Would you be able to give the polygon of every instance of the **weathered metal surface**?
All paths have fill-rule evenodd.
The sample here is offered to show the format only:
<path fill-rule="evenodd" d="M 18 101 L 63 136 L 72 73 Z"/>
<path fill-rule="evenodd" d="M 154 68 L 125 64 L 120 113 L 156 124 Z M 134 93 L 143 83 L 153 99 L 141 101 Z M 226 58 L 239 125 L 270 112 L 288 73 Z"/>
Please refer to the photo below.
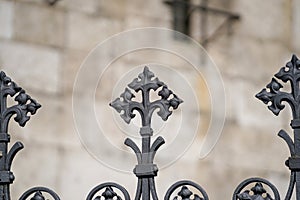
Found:
<path fill-rule="evenodd" d="M 165 143 L 164 139 L 160 136 L 151 142 L 153 131 L 151 127 L 151 120 L 155 109 L 162 120 L 167 120 L 170 116 L 180 105 L 183 101 L 150 71 L 148 67 L 145 67 L 142 73 L 129 84 L 121 95 L 110 104 L 121 116 L 124 121 L 129 124 L 136 115 L 132 112 L 137 111 L 141 118 L 141 122 L 140 134 L 142 138 L 142 143 L 141 148 L 129 138 L 125 139 L 125 144 L 133 150 L 137 158 L 137 164 L 133 171 L 138 180 L 136 189 L 135 200 L 158 200 L 154 179 L 158 172 L 158 166 L 153 163 L 155 155 L 160 146 Z M 285 200 L 290 200 L 295 187 L 296 189 L 296 199 L 300 199 L 300 87 L 300 60 L 294 55 L 284 68 L 283 66 L 267 86 L 258 93 L 256 97 L 265 103 L 274 114 L 278 115 L 285 107 L 282 103 L 286 101 L 291 108 L 293 118 L 290 125 L 294 131 L 294 138 L 292 139 L 286 131 L 282 130 L 277 134 L 286 141 L 291 155 L 285 163 L 291 172 L 289 187 L 285 196 Z M 13 115 L 14 119 L 20 126 L 24 126 L 30 118 L 29 114 L 34 115 L 41 106 L 33 99 L 20 87 L 2 72 L 0 74 L 0 185 L 0 200 L 10 200 L 10 195 L 9 186 L 13 183 L 14 175 L 10 170 L 13 159 L 17 153 L 23 146 L 21 142 L 16 142 L 9 151 L 8 145 L 11 136 L 7 133 L 9 121 Z M 238 185 L 233 194 L 233 200 L 280 200 L 279 192 L 273 184 L 262 178 L 249 178 Z M 209 198 L 204 189 L 196 183 L 186 180 L 175 182 L 168 190 L 165 195 L 164 200 L 174 199 L 191 200 L 208 200 Z M 109 200 L 130 200 L 130 195 L 124 187 L 116 183 L 106 182 L 97 186 L 88 193 L 87 200 L 98 200 L 102 199 Z M 43 200 L 49 197 L 55 200 L 60 200 L 59 196 L 53 191 L 47 188 L 41 187 L 34 187 L 23 194 L 19 200 Z M 153 101 L 150 100 L 150 90 L 156 91 L 160 99 Z M 283 85 L 279 82 L 289 83 L 291 89 L 290 92 L 282 91 Z M 14 98 L 16 104 L 8 107 L 7 104 L 7 98 Z M 134 100 L 136 94 L 142 94 L 142 101 L 138 102 Z"/>

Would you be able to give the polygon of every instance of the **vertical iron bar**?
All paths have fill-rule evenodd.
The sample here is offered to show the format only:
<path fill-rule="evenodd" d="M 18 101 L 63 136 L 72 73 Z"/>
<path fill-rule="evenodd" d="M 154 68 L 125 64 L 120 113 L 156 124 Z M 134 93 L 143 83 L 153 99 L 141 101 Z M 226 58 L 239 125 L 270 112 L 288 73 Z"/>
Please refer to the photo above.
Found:
<path fill-rule="evenodd" d="M 8 137 L 7 130 L 8 123 L 5 119 L 5 115 L 4 114 L 5 110 L 7 110 L 7 99 L 4 93 L 2 92 L 4 88 L 2 84 L 1 85 L 1 95 L 0 99 L 1 103 L 1 113 L 0 130 L 0 134 Z M 7 150 L 7 142 L 3 140 L 1 140 L 0 143 L 0 151 L 1 155 L 0 162 L 0 172 L 8 170 L 5 168 L 6 164 Z M 0 200 L 10 200 L 10 196 L 8 188 L 9 186 L 8 187 L 5 183 L 0 185 Z"/>
<path fill-rule="evenodd" d="M 300 129 L 299 127 L 294 129 L 294 139 L 295 153 L 295 157 L 296 157 L 300 158 Z M 295 183 L 296 191 L 296 199 L 299 200 L 300 200 L 300 171 L 296 171 L 295 177 L 296 176 L 295 180 L 296 184 Z"/>

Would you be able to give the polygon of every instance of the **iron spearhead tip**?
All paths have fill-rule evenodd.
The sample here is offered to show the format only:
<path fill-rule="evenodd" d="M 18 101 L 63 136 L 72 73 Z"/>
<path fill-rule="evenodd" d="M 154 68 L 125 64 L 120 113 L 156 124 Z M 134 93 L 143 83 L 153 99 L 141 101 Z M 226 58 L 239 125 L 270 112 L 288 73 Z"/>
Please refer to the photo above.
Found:
<path fill-rule="evenodd" d="M 297 56 L 294 54 L 293 53 L 291 61 L 292 63 L 296 63 L 297 61 L 298 60 L 299 60 Z"/>

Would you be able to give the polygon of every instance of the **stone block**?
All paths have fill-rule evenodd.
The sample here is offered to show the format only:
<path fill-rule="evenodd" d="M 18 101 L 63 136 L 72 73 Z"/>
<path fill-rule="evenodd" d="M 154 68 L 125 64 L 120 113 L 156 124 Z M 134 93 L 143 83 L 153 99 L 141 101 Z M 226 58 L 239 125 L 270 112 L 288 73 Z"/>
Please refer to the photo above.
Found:
<path fill-rule="evenodd" d="M 57 182 L 58 176 L 60 170 L 61 154 L 60 150 L 56 147 L 51 145 L 47 145 L 40 143 L 29 142 L 25 143 L 25 147 L 16 157 L 14 161 L 12 166 L 12 170 L 16 178 L 13 187 L 11 187 L 11 194 L 13 199 L 17 199 L 27 190 L 32 187 L 39 186 L 45 186 L 50 188 L 60 193 Z"/>
<path fill-rule="evenodd" d="M 67 83 L 69 88 L 73 87 L 73 95 L 82 97 L 85 96 L 90 95 L 94 96 L 98 99 L 110 99 L 114 85 L 111 82 L 116 81 L 116 77 L 120 74 L 120 69 L 116 69 L 112 70 L 111 62 L 118 57 L 114 53 L 114 48 L 106 45 L 105 47 L 97 48 L 89 54 L 84 55 L 84 53 L 81 54 L 81 56 L 86 58 L 79 61 L 79 59 L 72 60 L 78 62 L 77 64 L 81 62 L 81 66 L 72 66 L 68 64 L 65 67 L 66 73 L 69 73 L 66 71 L 71 71 L 73 73 L 71 75 L 65 74 L 66 77 L 72 75 L 73 75 L 73 79 L 72 79 Z"/>
<path fill-rule="evenodd" d="M 249 171 L 254 170 L 273 171 L 271 172 L 283 173 L 287 170 L 284 164 L 285 160 L 289 157 L 289 152 L 285 142 L 277 136 L 278 130 L 272 128 L 266 127 L 262 128 L 256 127 L 248 127 L 239 125 L 235 125 L 231 123 L 227 123 L 224 128 L 221 136 L 217 144 L 212 152 L 207 159 L 211 159 L 215 162 L 230 166 L 235 169 L 249 169 Z M 266 159 L 271 157 L 273 159 Z M 276 157 L 272 156 L 276 154 Z"/>
<path fill-rule="evenodd" d="M 12 2 L 4 1 L 0 1 L 0 25 L 1 29 L 0 33 L 0 37 L 7 39 L 9 39 L 12 37 L 13 29 L 13 24 L 14 10 L 14 6 Z"/>
<path fill-rule="evenodd" d="M 66 95 L 64 98 L 60 99 L 59 104 L 59 112 L 60 116 L 58 118 L 59 122 L 57 123 L 59 128 L 59 135 L 56 133 L 53 133 L 52 136 L 53 138 L 57 138 L 59 137 L 58 141 L 59 144 L 63 146 L 69 146 L 71 147 L 76 146 L 74 147 L 82 146 L 79 133 L 75 123 L 73 105 L 72 96 L 70 96 Z M 88 129 L 85 131 L 94 132 L 94 130 L 93 130 Z M 84 100 L 82 103 L 86 103 Z M 74 107 L 76 106 L 75 104 Z"/>
<path fill-rule="evenodd" d="M 44 7 L 49 7 L 49 6 L 51 7 L 52 6 L 52 9 L 60 9 L 64 7 L 65 5 L 65 1 L 58 0 L 54 5 L 55 5 L 55 6 L 49 4 L 48 2 L 51 2 L 55 0 L 42 0 L 44 1 L 36 0 L 18 0 L 18 2 L 23 3 L 29 4 L 33 4 Z"/>
<path fill-rule="evenodd" d="M 21 128 L 17 123 L 15 123 L 13 119 L 11 119 L 10 128 L 10 133 L 12 136 L 12 138 L 18 139 L 26 143 L 30 143 L 32 142 L 49 144 L 54 145 L 62 143 L 68 141 L 63 141 L 62 138 L 64 134 L 62 128 L 64 120 L 63 120 L 66 115 L 63 111 L 63 102 L 58 99 L 60 98 L 41 95 L 37 93 L 27 91 L 31 97 L 38 101 L 42 106 L 37 112 L 27 123 L 25 127 Z"/>
<path fill-rule="evenodd" d="M 44 47 L 15 42 L 0 41 L 0 61 L 1 69 L 8 73 L 6 74 L 11 77 L 20 85 L 27 89 L 51 94 L 59 92 L 60 87 L 59 74 L 60 67 L 61 61 L 59 52 L 55 49 Z"/>
<path fill-rule="evenodd" d="M 127 10 L 126 9 L 129 5 L 134 4 L 130 1 L 126 0 L 118 0 L 112 1 L 109 3 L 106 2 L 108 1 L 102 0 L 98 1 L 97 2 L 97 6 L 98 10 L 97 15 L 104 16 L 110 18 L 115 18 L 119 20 L 121 20 L 129 14 L 131 13 L 126 13 Z M 144 2 L 147 3 L 149 2 Z"/>
<path fill-rule="evenodd" d="M 126 1 L 126 2 L 126 11 L 127 15 L 143 16 L 152 18 L 152 17 L 161 19 L 166 20 L 171 20 L 172 18 L 172 11 L 170 7 L 171 6 L 165 5 L 163 1 L 159 0 L 147 1 L 147 2 L 136 0 Z"/>
<path fill-rule="evenodd" d="M 299 25 L 300 23 L 300 13 L 298 12 L 300 8 L 300 2 L 296 0 L 295 0 L 293 1 L 292 2 L 292 24 L 292 34 L 291 43 L 292 48 L 296 50 L 299 54 L 300 52 L 300 39 L 299 35 L 300 29 Z"/>
<path fill-rule="evenodd" d="M 252 1 L 243 0 L 239 1 L 234 1 L 232 6 L 232 10 L 241 14 L 241 20 L 236 24 L 234 32 L 236 32 L 242 35 L 247 36 L 254 37 L 267 40 L 277 40 L 285 42 L 289 39 L 290 35 L 289 28 L 290 21 L 289 16 L 289 1 L 280 0 L 276 0 L 258 1 L 260 0 Z"/>
<path fill-rule="evenodd" d="M 95 15 L 99 14 L 99 8 L 98 4 L 99 4 L 97 0 L 89 0 L 85 1 L 77 0 L 65 0 L 58 3 L 62 3 L 62 7 L 70 11 L 71 12 L 82 12 L 88 14 Z"/>
<path fill-rule="evenodd" d="M 152 17 L 130 13 L 129 15 L 126 15 L 126 17 L 124 21 L 124 24 L 127 29 L 131 29 L 147 27 L 156 27 L 167 28 L 172 29 L 172 21 L 167 19 L 162 19 L 157 16 L 153 17 L 152 15 Z"/>
<path fill-rule="evenodd" d="M 69 49 L 65 51 L 62 57 L 63 62 L 62 67 L 61 74 L 62 72 L 62 81 L 61 79 L 63 91 L 65 94 L 66 95 L 71 95 L 73 90 L 73 86 L 76 78 L 77 73 L 80 68 L 81 64 L 83 64 L 85 58 L 88 54 L 88 52 Z"/>
<path fill-rule="evenodd" d="M 279 42 L 264 40 L 241 36 L 236 36 L 232 38 L 232 43 L 225 43 L 224 46 L 217 45 L 212 47 L 209 51 L 213 59 L 217 65 L 223 76 L 232 77 L 232 78 L 237 77 L 253 81 L 257 84 L 265 84 L 269 82 L 274 74 L 278 72 L 280 68 L 286 64 L 291 58 L 291 53 L 289 49 L 284 46 Z"/>
<path fill-rule="evenodd" d="M 100 17 L 95 17 L 73 12 L 68 13 L 67 23 L 68 29 L 67 36 L 67 47 L 74 49 L 81 50 L 91 50 L 94 46 L 103 41 L 114 34 L 118 33 L 121 29 L 121 22 L 116 20 Z"/>
<path fill-rule="evenodd" d="M 65 26 L 66 28 L 65 19 L 65 15 L 63 11 L 52 7 L 46 6 L 39 6 L 35 4 L 21 3 L 15 3 L 14 30 L 14 38 L 19 40 L 41 44 L 49 45 L 57 47 L 61 47 L 64 46 L 65 36 Z"/>
<path fill-rule="evenodd" d="M 108 182 L 116 182 L 122 185 L 133 195 L 136 186 L 135 175 L 129 174 L 115 170 L 103 165 L 98 162 L 82 148 L 66 148 L 62 155 L 63 159 L 61 165 L 58 182 L 59 184 L 62 199 L 85 199 L 88 193 L 92 188 L 101 183 Z M 136 163 L 132 163 L 132 167 L 134 167 Z"/>
<path fill-rule="evenodd" d="M 175 75 L 163 68 L 154 73 L 185 101 L 181 108 L 188 111 L 188 118 L 181 119 L 181 114 L 175 111 L 166 124 L 154 113 L 153 126 L 156 136 L 161 135 L 166 139 L 166 143 L 158 153 L 155 161 L 160 169 L 157 179 L 157 190 L 161 199 L 169 186 L 176 181 L 184 179 L 192 179 L 204 187 L 212 199 L 230 199 L 237 184 L 250 176 L 262 176 L 274 182 L 283 193 L 288 182 L 288 174 L 284 162 L 289 155 L 285 143 L 275 135 L 282 128 L 288 128 L 290 118 L 288 109 L 280 114 L 279 118 L 275 117 L 263 103 L 254 98 L 255 94 L 265 87 L 272 77 L 291 57 L 289 48 L 285 43 L 290 34 L 288 6 L 283 0 L 261 2 L 244 0 L 236 1 L 226 7 L 242 15 L 241 21 L 235 23 L 233 28 L 234 34 L 229 36 L 225 33 L 209 44 L 209 54 L 216 63 L 223 76 L 227 97 L 227 123 L 213 151 L 202 160 L 198 159 L 205 134 L 210 125 L 211 102 L 206 80 L 209 76 L 205 72 L 211 66 L 201 62 L 202 54 L 185 42 L 148 34 L 106 47 L 104 51 L 96 52 L 87 62 L 91 67 L 83 71 L 83 81 L 76 96 L 80 101 L 72 108 L 72 90 L 76 74 L 82 62 L 92 47 L 124 29 L 150 26 L 171 28 L 172 22 L 171 9 L 161 1 L 117 0 L 111 2 L 92 0 L 62 0 L 54 7 L 49 7 L 44 1 L 30 0 L 21 0 L 16 3 L 0 0 L 0 27 L 4 28 L 0 35 L 4 39 L 14 39 L 19 41 L 0 41 L 0 62 L 1 68 L 43 106 L 23 129 L 12 121 L 10 131 L 13 141 L 22 140 L 26 147 L 16 158 L 12 168 L 17 178 L 12 191 L 13 198 L 17 199 L 28 187 L 35 185 L 46 185 L 57 191 L 63 199 L 84 199 L 89 191 L 97 184 L 107 181 L 115 181 L 128 189 L 133 200 L 136 184 L 136 178 L 131 172 L 137 161 L 131 150 L 122 144 L 125 138 L 129 137 L 141 144 L 138 132 L 140 121 L 135 118 L 128 128 L 117 113 L 108 105 L 123 82 L 122 89 L 128 83 L 123 75 L 131 75 L 136 66 L 152 63 L 156 63 L 172 68 L 190 83 L 198 98 L 200 106 L 200 113 L 196 109 L 189 96 L 183 95 L 185 88 Z M 139 49 L 122 56 L 118 54 L 126 47 L 135 47 L 139 44 L 163 44 L 166 50 Z M 191 142 L 184 155 L 169 165 L 163 167 L 165 160 L 177 155 L 179 147 L 187 142 Z M 192 55 L 196 57 L 203 74 L 199 75 L 182 56 Z M 192 131 L 191 124 L 195 124 L 200 114 L 199 133 L 190 141 Z M 103 60 L 111 64 L 102 77 L 99 68 Z M 210 2 L 220 8 L 227 6 L 228 1 L 216 1 Z M 296 49 L 298 26 L 293 28 L 294 45 Z M 176 133 L 179 123 L 183 123 L 187 128 Z M 170 49 L 183 50 L 180 55 L 171 54 Z M 298 15 L 293 11 L 293 23 L 297 25 Z M 200 29 L 194 29 L 193 36 L 198 39 Z M 85 150 L 81 144 L 82 136 L 86 138 Z M 212 24 L 220 23 L 219 19 L 210 18 Z M 93 93 L 95 98 L 86 100 L 86 95 Z M 80 114 L 77 121 L 73 121 L 73 114 Z M 95 84 L 98 88 L 90 88 L 88 84 Z M 105 166 L 115 164 L 113 169 Z M 198 27 L 198 21 L 194 21 L 194 26 Z M 213 26 L 208 30 L 213 33 Z M 79 125 L 82 129 L 77 133 Z M 131 173 L 119 172 L 123 170 Z M 103 157 L 99 159 L 100 152 Z"/>
<path fill-rule="evenodd" d="M 218 1 L 220 0 L 212 0 L 208 2 L 208 6 L 215 8 L 217 8 L 225 10 L 230 10 L 231 7 L 234 1 L 228 0 Z"/>
<path fill-rule="evenodd" d="M 30 121 L 28 121 L 25 127 L 20 127 L 12 118 L 10 125 L 9 133 L 11 134 L 13 139 L 18 140 L 24 141 L 25 143 L 29 143 L 33 142 L 38 143 L 43 143 L 48 145 L 52 145 L 73 147 L 77 147 L 82 145 L 80 140 L 80 136 L 77 131 L 74 121 L 73 115 L 72 98 L 70 97 L 47 96 L 36 93 L 29 94 L 38 101 L 42 106 L 35 115 L 31 117 Z M 88 132 L 94 133 L 94 130 L 87 129 Z"/>
<path fill-rule="evenodd" d="M 252 81 L 248 81 L 239 79 L 233 79 L 229 80 L 224 78 L 227 100 L 227 118 L 232 120 L 236 123 L 242 126 L 249 127 L 256 126 L 254 127 L 266 128 L 268 127 L 273 130 L 279 131 L 283 127 L 285 123 L 289 123 L 289 119 L 284 123 L 284 114 L 277 117 L 270 111 L 268 110 L 267 105 L 254 97 L 259 92 L 265 87 L 264 85 L 258 86 Z M 265 85 L 268 83 L 267 81 Z"/>

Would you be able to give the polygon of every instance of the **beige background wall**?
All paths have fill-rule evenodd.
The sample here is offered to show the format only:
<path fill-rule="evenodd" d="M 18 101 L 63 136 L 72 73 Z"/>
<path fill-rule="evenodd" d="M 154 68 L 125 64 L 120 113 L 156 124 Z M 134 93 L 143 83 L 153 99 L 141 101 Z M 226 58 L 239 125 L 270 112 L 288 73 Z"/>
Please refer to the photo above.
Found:
<path fill-rule="evenodd" d="M 73 121 L 72 104 L 72 90 L 77 70 L 91 49 L 98 43 L 115 34 L 132 28 L 151 27 L 171 28 L 172 17 L 169 8 L 159 0 L 144 1 L 140 0 L 114 0 L 110 1 L 98 0 L 62 0 L 52 7 L 41 0 L 0 0 L 0 67 L 32 96 L 44 105 L 22 130 L 11 122 L 10 132 L 14 140 L 21 140 L 25 145 L 25 150 L 18 154 L 12 167 L 17 179 L 12 187 L 12 198 L 16 199 L 30 186 L 43 185 L 54 189 L 64 199 L 84 199 L 89 190 L 98 183 L 109 181 L 115 181 L 125 186 L 134 197 L 135 179 L 134 175 L 117 171 L 106 167 L 97 161 L 82 147 Z M 292 53 L 300 54 L 300 37 L 298 36 L 300 24 L 300 3 L 296 0 L 233 0 L 229 3 L 220 0 L 208 1 L 213 6 L 237 12 L 241 15 L 241 20 L 233 24 L 231 36 L 226 31 L 209 44 L 207 51 L 218 67 L 223 78 L 226 95 L 226 120 L 222 134 L 215 148 L 205 159 L 199 160 L 194 154 L 202 138 L 198 137 L 186 155 L 170 166 L 160 171 L 157 181 L 158 192 L 161 198 L 168 187 L 179 179 L 193 179 L 205 188 L 211 199 L 230 199 L 233 191 L 239 182 L 250 176 L 260 176 L 268 179 L 276 185 L 283 195 L 287 188 L 289 173 L 283 163 L 289 155 L 287 145 L 275 135 L 282 128 L 289 130 L 290 116 L 288 108 L 278 118 L 265 108 L 267 107 L 253 97 L 270 81 L 273 74 L 291 58 Z M 193 87 L 204 96 L 201 103 L 202 123 L 199 133 L 207 128 L 210 120 L 210 107 L 205 84 L 200 80 L 195 80 Z M 138 56 L 125 58 L 112 75 L 112 80 L 117 80 L 122 72 L 126 72 L 127 67 L 141 63 L 147 52 Z M 97 99 L 97 106 L 107 106 L 111 96 L 109 91 L 100 91 L 104 94 Z M 199 32 L 196 15 L 194 20 L 195 24 L 192 35 L 197 39 Z M 211 17 L 210 32 L 221 20 Z M 181 72 L 192 79 L 194 75 L 182 66 Z M 122 141 L 126 136 L 115 139 Z M 113 160 L 119 155 L 112 155 Z M 108 79 L 107 84 L 113 83 Z M 194 117 L 191 111 L 191 120 Z"/>

